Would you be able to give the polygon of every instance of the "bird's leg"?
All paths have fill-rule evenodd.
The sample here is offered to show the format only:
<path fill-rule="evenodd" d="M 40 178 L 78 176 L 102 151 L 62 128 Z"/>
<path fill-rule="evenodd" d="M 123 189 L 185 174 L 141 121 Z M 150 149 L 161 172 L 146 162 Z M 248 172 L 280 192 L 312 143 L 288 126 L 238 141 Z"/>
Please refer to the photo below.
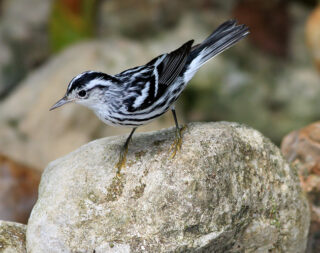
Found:
<path fill-rule="evenodd" d="M 170 153 L 172 150 L 171 158 L 174 158 L 176 154 L 176 152 L 180 150 L 182 143 L 182 133 L 186 128 L 186 126 L 184 126 L 181 128 L 179 128 L 178 120 L 177 119 L 175 109 L 173 109 L 175 108 L 171 109 L 174 119 L 176 127 L 176 134 L 175 139 L 172 145 L 171 144 Z"/>
<path fill-rule="evenodd" d="M 119 160 L 117 164 L 116 165 L 117 171 L 117 175 L 120 176 L 121 168 L 125 165 L 126 161 L 126 156 L 128 151 L 128 147 L 133 134 L 137 128 L 133 128 L 125 143 L 120 152 Z"/>

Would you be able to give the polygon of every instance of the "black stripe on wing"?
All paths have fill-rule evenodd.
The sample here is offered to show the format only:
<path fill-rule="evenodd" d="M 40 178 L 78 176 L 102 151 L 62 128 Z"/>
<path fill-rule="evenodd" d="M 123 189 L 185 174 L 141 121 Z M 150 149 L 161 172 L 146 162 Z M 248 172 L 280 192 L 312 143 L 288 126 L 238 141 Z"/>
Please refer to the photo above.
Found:
<path fill-rule="evenodd" d="M 149 83 L 149 88 L 147 96 L 142 100 L 140 105 L 134 105 L 136 100 L 141 99 L 142 93 L 140 93 L 135 89 L 131 96 L 128 97 L 124 102 L 129 112 L 134 112 L 146 109 L 156 103 L 160 97 L 162 97 L 168 88 L 176 79 L 184 67 L 190 53 L 191 47 L 194 40 L 190 40 L 179 48 L 165 55 L 161 55 L 155 58 L 148 63 L 146 65 L 145 69 L 149 69 L 149 72 L 144 73 L 140 77 L 139 75 L 135 76 L 134 80 L 129 80 L 129 87 L 134 87 L 141 86 L 141 91 L 143 88 L 143 86 Z M 163 57 L 164 57 L 162 61 L 155 66 L 158 76 L 158 82 L 156 82 L 155 74 L 153 70 L 150 66 L 154 65 L 158 60 Z M 127 72 L 123 72 L 121 75 L 123 76 Z"/>
<path fill-rule="evenodd" d="M 159 77 L 158 81 L 160 86 L 160 84 L 168 86 L 173 83 L 178 76 L 185 65 L 186 62 L 191 49 L 191 47 L 194 41 L 190 40 L 177 49 L 168 54 L 167 55 L 157 67 Z"/>
<path fill-rule="evenodd" d="M 167 54 L 161 62 L 156 66 L 156 70 L 158 74 L 158 81 L 156 84 L 156 79 L 154 75 L 151 76 L 149 80 L 150 82 L 150 88 L 149 93 L 144 102 L 139 108 L 141 110 L 145 109 L 155 103 L 165 92 L 168 88 L 176 79 L 184 67 L 190 53 L 192 44 L 193 44 L 193 40 L 190 40 L 177 49 Z M 164 57 L 162 55 L 149 62 L 154 64 L 159 58 Z"/>

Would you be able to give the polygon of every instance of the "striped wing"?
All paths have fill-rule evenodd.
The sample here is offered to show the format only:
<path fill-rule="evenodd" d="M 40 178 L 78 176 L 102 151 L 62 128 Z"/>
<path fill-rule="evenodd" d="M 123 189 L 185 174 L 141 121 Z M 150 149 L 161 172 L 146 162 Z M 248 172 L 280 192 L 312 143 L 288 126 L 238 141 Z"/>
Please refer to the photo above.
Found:
<path fill-rule="evenodd" d="M 163 60 L 157 67 L 159 78 L 159 84 L 167 86 L 171 85 L 180 73 L 183 68 L 184 67 L 191 49 L 192 43 L 193 45 L 193 40 L 190 40 L 176 50 L 168 54 L 166 54 Z"/>
<path fill-rule="evenodd" d="M 165 94 L 168 89 L 174 82 L 183 69 L 185 65 L 192 46 L 193 40 L 190 40 L 179 48 L 170 53 L 161 55 L 151 61 L 143 66 L 134 68 L 123 72 L 117 75 L 121 79 L 126 79 L 127 86 L 126 90 L 128 93 L 124 102 L 129 112 L 135 112 L 143 110 L 158 102 L 161 97 Z"/>

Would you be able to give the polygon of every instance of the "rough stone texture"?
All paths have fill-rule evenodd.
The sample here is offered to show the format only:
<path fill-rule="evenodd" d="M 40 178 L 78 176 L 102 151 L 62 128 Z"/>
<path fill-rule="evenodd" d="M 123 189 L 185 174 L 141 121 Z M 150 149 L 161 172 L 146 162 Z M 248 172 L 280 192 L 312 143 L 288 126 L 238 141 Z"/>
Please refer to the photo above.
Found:
<path fill-rule="evenodd" d="M 285 157 L 293 166 L 297 168 L 301 184 L 303 191 L 307 193 L 311 214 L 311 221 L 309 233 L 308 246 L 306 253 L 316 252 L 320 252 L 320 122 L 318 121 L 299 130 L 289 133 L 283 140 L 281 146 L 281 150 Z"/>
<path fill-rule="evenodd" d="M 170 155 L 168 151 L 174 137 L 174 128 L 155 132 L 135 135 L 129 148 L 126 165 L 120 177 L 116 176 L 115 164 L 125 137 L 114 137 L 96 140 L 49 164 L 42 176 L 39 191 L 39 197 L 29 220 L 27 232 L 27 248 L 30 253 L 51 252 L 147 252 L 269 252 L 303 252 L 306 245 L 307 232 L 309 227 L 309 211 L 306 199 L 301 191 L 297 174 L 283 159 L 278 148 L 258 132 L 241 124 L 221 122 L 223 123 L 197 123 L 189 124 L 183 135 L 183 146 L 174 159 L 169 159 Z"/>
<path fill-rule="evenodd" d="M 38 188 L 40 180 L 40 173 L 36 170 L 22 165 L 0 154 L 0 220 L 14 221 L 26 224 L 30 214 L 31 210 L 37 199 Z"/>
<path fill-rule="evenodd" d="M 2 221 L 0 219 L 0 252 L 3 253 L 26 253 L 26 244 L 25 246 L 26 241 L 25 237 L 26 229 L 26 225 L 21 224 L 12 222 Z"/>

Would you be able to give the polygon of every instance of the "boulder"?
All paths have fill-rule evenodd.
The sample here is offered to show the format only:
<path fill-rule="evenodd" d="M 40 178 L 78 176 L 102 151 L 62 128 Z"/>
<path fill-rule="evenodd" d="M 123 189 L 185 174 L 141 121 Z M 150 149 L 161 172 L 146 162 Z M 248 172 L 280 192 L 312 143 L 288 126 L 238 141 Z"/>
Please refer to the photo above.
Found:
<path fill-rule="evenodd" d="M 19 222 L 26 224 L 30 214 L 31 210 L 37 199 L 38 188 L 40 180 L 40 175 L 39 171 L 33 169 L 25 166 L 14 161 L 0 154 L 0 220 L 3 220 Z"/>
<path fill-rule="evenodd" d="M 219 123 L 195 123 L 189 124 L 183 134 L 182 149 L 171 160 L 169 150 L 175 135 L 174 128 L 154 132 L 134 135 L 128 152 L 126 165 L 119 176 L 116 175 L 115 165 L 126 136 L 101 139 L 89 143 L 64 157 L 50 163 L 43 173 L 39 189 L 39 198 L 30 216 L 27 231 L 27 248 L 30 253 L 57 252 L 203 252 L 304 252 L 306 245 L 306 241 L 309 224 L 309 211 L 307 201 L 300 188 L 297 172 L 286 163 L 277 147 L 257 131 L 239 124 L 223 122 Z"/>
<path fill-rule="evenodd" d="M 311 222 L 309 232 L 308 246 L 306 253 L 320 252 L 320 239 L 319 235 L 320 231 L 320 120 L 300 129 L 292 132 L 285 136 L 281 144 L 281 150 L 287 161 L 297 168 L 302 189 L 307 195 L 311 213 Z"/>
<path fill-rule="evenodd" d="M 0 252 L 5 253 L 26 253 L 25 236 L 26 229 L 26 225 L 21 224 L 12 222 L 2 221 L 0 219 Z"/>

